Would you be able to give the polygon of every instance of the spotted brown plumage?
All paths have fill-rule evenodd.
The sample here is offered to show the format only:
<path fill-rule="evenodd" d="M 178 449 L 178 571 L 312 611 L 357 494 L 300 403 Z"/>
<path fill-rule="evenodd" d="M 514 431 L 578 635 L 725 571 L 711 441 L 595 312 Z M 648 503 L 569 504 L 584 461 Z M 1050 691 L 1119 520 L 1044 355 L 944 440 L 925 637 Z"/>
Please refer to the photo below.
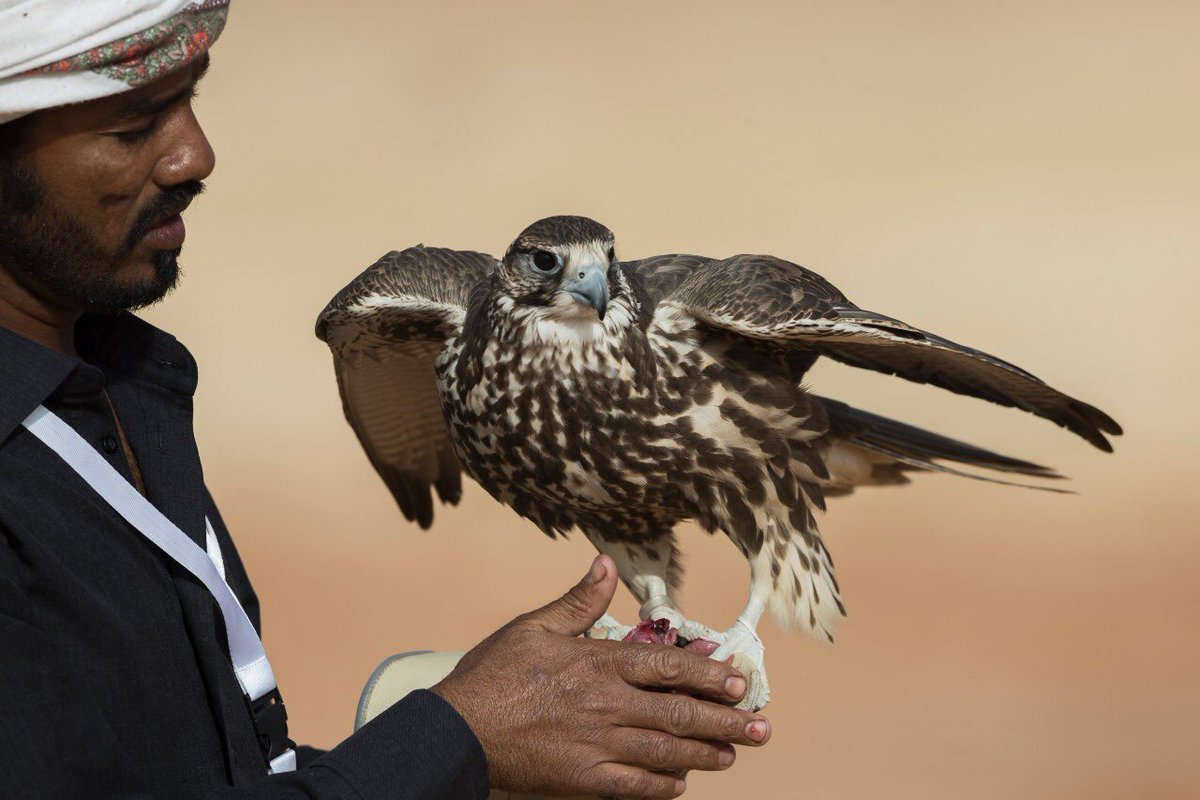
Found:
<path fill-rule="evenodd" d="M 761 706 L 768 696 L 756 624 L 768 604 L 783 624 L 807 629 L 832 641 L 835 621 L 845 613 L 831 558 L 817 531 L 814 512 L 825 508 L 825 497 L 863 486 L 905 483 L 912 471 L 964 472 L 951 463 L 1040 478 L 1058 477 L 1053 471 L 809 394 L 800 382 L 820 355 L 1043 415 L 1106 450 L 1119 428 L 1111 418 L 1006 362 L 882 315 L 860 309 L 817 273 L 771 256 L 741 255 L 723 259 L 674 254 L 620 263 L 611 231 L 586 217 L 551 217 L 523 230 L 499 261 L 489 256 L 420 246 L 386 255 L 339 292 L 319 317 L 317 332 L 332 348 L 346 416 L 406 516 L 427 527 L 432 521 L 431 486 L 444 502 L 458 502 L 461 468 L 498 499 L 554 537 L 578 526 L 599 549 L 612 555 L 646 618 L 671 620 L 686 638 L 711 638 L 721 643 L 714 656 L 747 655 L 760 673 L 746 703 Z M 681 616 L 671 596 L 681 574 L 672 527 L 684 518 L 727 534 L 751 565 L 751 600 L 733 627 L 720 634 Z"/>

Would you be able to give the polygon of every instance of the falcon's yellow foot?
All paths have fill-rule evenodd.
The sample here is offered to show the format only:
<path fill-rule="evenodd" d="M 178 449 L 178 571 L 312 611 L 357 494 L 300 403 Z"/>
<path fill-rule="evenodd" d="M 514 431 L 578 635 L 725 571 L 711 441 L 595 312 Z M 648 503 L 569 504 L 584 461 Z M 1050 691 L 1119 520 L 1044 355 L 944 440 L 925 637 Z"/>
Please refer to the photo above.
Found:
<path fill-rule="evenodd" d="M 716 660 L 725 660 L 732 657 L 732 665 L 744 675 L 747 681 L 747 691 L 736 707 L 751 711 L 757 711 L 766 706 L 770 699 L 770 691 L 764 663 L 764 645 L 754 629 L 740 619 L 729 630 L 719 633 L 710 631 L 710 635 L 703 637 L 720 644 L 710 657 Z"/>

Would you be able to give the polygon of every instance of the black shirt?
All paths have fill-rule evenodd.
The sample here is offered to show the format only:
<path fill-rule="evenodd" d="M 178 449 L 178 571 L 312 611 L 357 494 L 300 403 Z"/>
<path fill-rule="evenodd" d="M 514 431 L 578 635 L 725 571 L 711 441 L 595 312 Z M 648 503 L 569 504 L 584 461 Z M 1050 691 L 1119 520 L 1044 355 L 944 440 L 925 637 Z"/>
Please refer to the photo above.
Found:
<path fill-rule="evenodd" d="M 206 516 L 211 520 L 222 550 L 228 582 L 257 628 L 260 623 L 258 602 L 230 536 L 206 488 L 192 427 L 192 399 L 198 382 L 195 361 L 179 341 L 130 314 L 84 316 L 75 330 L 79 359 L 60 354 L 0 327 L 0 798 L 354 798 L 481 798 L 487 796 L 486 762 L 478 741 L 455 710 L 430 691 L 415 692 L 327 753 L 305 751 L 298 772 L 269 777 L 231 664 L 219 607 L 201 583 L 133 529 L 52 451 L 20 425 L 39 403 L 62 417 L 128 479 L 133 477 L 119 438 L 113 407 L 140 470 L 148 500 L 203 548 Z"/>

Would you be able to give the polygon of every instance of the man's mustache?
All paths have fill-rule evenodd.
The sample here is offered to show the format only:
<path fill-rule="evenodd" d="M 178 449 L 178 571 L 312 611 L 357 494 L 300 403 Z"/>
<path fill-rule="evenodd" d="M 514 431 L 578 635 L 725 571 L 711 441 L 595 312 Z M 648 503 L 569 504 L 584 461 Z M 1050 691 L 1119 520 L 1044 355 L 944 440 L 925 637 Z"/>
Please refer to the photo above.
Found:
<path fill-rule="evenodd" d="M 205 190 L 205 184 L 199 181 L 187 181 L 164 189 L 159 196 L 148 202 L 145 208 L 140 211 L 118 255 L 123 256 L 129 254 L 148 231 L 170 218 L 182 212 L 194 198 Z"/>

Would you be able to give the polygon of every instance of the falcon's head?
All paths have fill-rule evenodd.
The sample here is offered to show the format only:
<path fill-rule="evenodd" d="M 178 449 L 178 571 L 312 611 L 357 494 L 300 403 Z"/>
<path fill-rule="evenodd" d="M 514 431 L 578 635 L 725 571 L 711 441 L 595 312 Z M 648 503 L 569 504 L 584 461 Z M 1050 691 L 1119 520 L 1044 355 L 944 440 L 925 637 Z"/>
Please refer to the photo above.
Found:
<path fill-rule="evenodd" d="M 618 300 L 630 301 L 629 288 L 619 267 L 612 232 L 604 226 L 586 217 L 570 216 L 554 216 L 535 222 L 524 230 L 508 249 L 497 273 L 501 289 L 518 303 L 525 306 L 544 307 L 548 318 L 575 320 L 597 317 L 602 323 L 610 306 Z"/>

